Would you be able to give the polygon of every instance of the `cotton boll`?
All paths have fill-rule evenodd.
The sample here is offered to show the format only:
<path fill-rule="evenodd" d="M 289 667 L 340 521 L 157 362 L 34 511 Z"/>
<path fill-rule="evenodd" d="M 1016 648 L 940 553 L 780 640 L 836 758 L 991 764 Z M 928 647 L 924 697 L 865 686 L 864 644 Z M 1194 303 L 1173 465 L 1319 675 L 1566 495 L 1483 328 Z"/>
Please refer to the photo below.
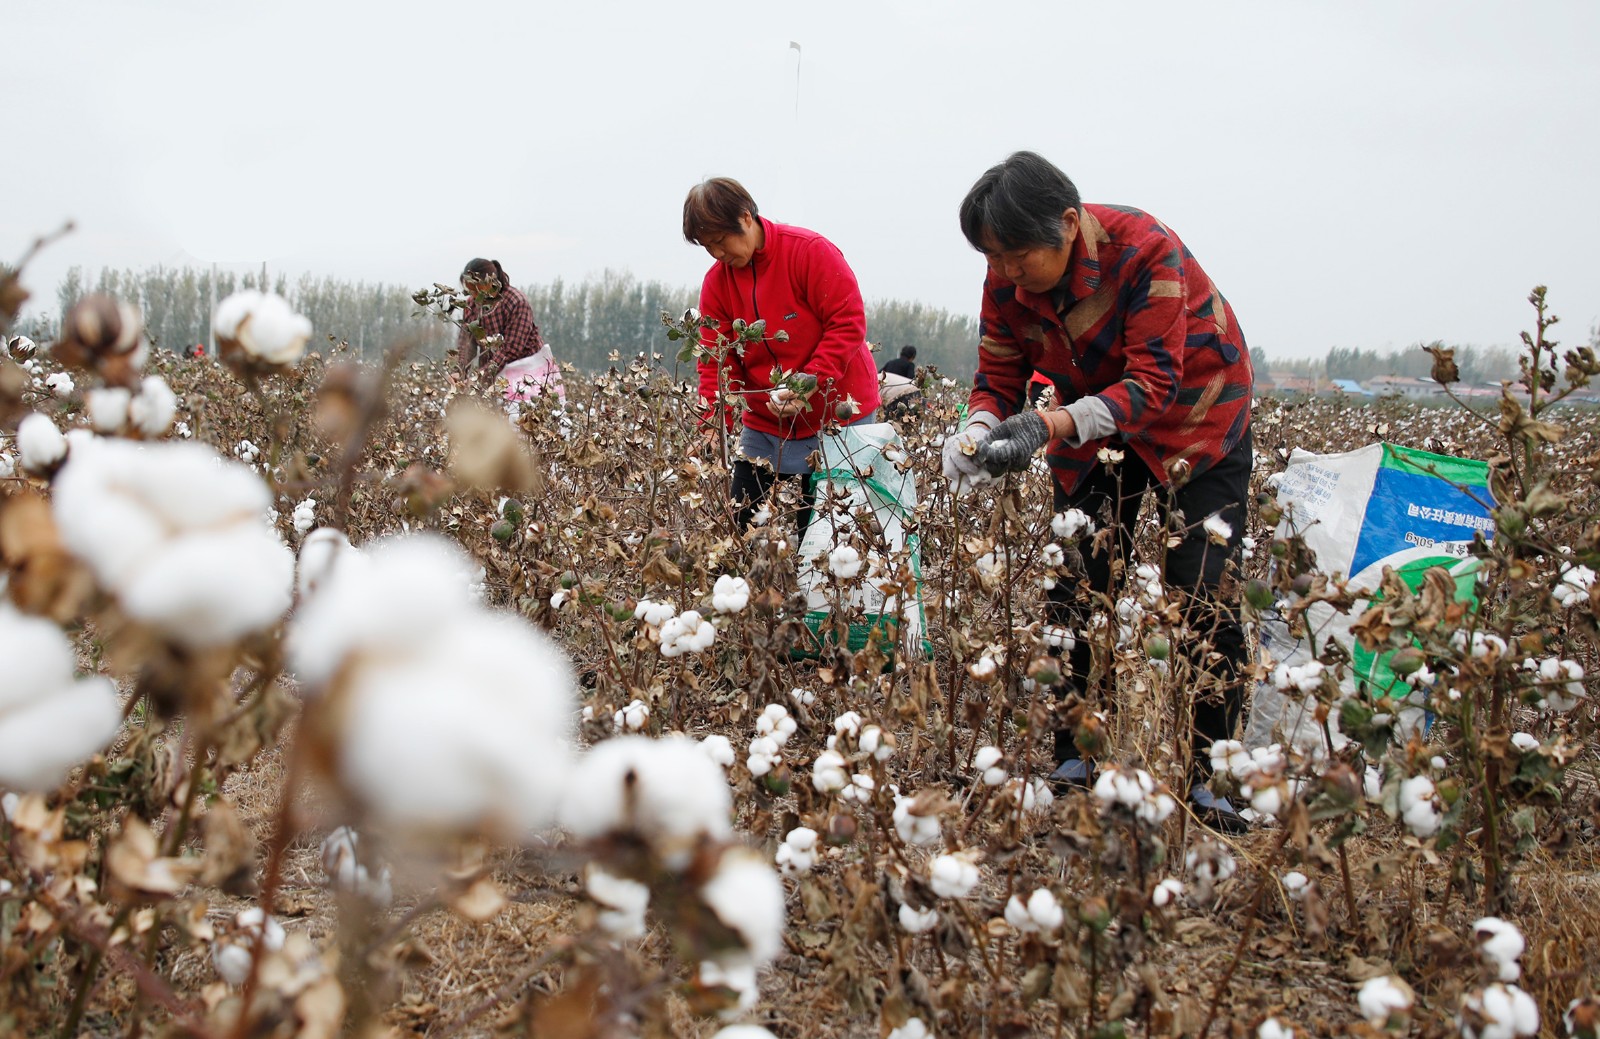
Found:
<path fill-rule="evenodd" d="M 852 580 L 861 573 L 862 561 L 859 552 L 852 546 L 844 545 L 833 548 L 828 557 L 828 571 L 841 580 Z"/>
<path fill-rule="evenodd" d="M 818 755 L 813 764 L 813 787 L 822 794 L 833 794 L 843 790 L 850 784 L 850 778 L 844 767 L 845 763 L 843 757 L 835 751 L 827 750 Z"/>
<path fill-rule="evenodd" d="M 1038 931 L 1048 934 L 1055 931 L 1062 925 L 1064 918 L 1063 909 L 1051 891 L 1045 887 L 1034 891 L 1027 903 L 1028 914 Z"/>
<path fill-rule="evenodd" d="M 968 855 L 961 853 L 940 855 L 929 863 L 930 885 L 935 893 L 943 898 L 958 899 L 965 898 L 979 882 L 979 870 Z"/>
<path fill-rule="evenodd" d="M 735 1006 L 718 1012 L 720 1017 L 726 1020 L 752 1009 L 759 996 L 756 964 L 747 960 L 725 963 L 707 960 L 700 964 L 697 973 L 697 982 L 701 987 L 709 989 L 726 988 L 735 993 L 736 1001 Z"/>
<path fill-rule="evenodd" d="M 1390 975 L 1370 978 L 1361 987 L 1358 993 L 1358 1004 L 1361 1013 L 1368 1023 L 1378 1027 L 1384 1027 L 1392 1016 L 1406 1012 L 1411 1008 L 1414 998 L 1410 987 L 1398 977 Z"/>
<path fill-rule="evenodd" d="M 245 289 L 226 296 L 218 305 L 213 315 L 212 328 L 219 338 L 236 339 L 239 327 L 251 314 L 258 305 L 264 295 L 259 290 Z"/>
<path fill-rule="evenodd" d="M 160 376 L 149 375 L 142 380 L 138 393 L 131 398 L 128 410 L 128 419 L 141 434 L 148 437 L 158 437 L 164 435 L 171 426 L 177 410 L 177 398 L 166 382 Z"/>
<path fill-rule="evenodd" d="M 705 737 L 700 743 L 701 748 L 708 758 L 721 767 L 725 768 L 731 767 L 735 759 L 735 754 L 730 741 L 726 736 L 719 734 L 712 734 Z"/>
<path fill-rule="evenodd" d="M 322 527 L 312 531 L 302 542 L 297 563 L 296 589 L 302 600 L 314 594 L 330 577 L 336 567 L 362 565 L 357 560 L 362 558 L 343 532 L 330 527 Z"/>
<path fill-rule="evenodd" d="M 70 374 L 65 372 L 57 372 L 46 377 L 45 384 L 55 398 L 64 399 L 71 396 L 75 389 L 75 384 Z"/>
<path fill-rule="evenodd" d="M 890 1032 L 886 1039 L 929 1039 L 930 1033 L 926 1025 L 920 1018 L 911 1017 L 904 1024 Z"/>
<path fill-rule="evenodd" d="M 1537 738 L 1526 732 L 1517 732 L 1511 736 L 1511 745 L 1524 753 L 1539 749 L 1540 744 Z"/>
<path fill-rule="evenodd" d="M 290 669 L 313 692 L 332 679 L 351 653 L 358 651 L 378 657 L 399 657 L 424 650 L 439 639 L 441 630 L 479 608 L 468 583 L 469 560 L 456 544 L 432 534 L 395 537 L 377 541 L 357 555 L 340 557 L 340 563 L 310 600 L 303 604 L 291 626 L 288 643 Z M 365 558 L 361 565 L 346 565 L 346 560 Z"/>
<path fill-rule="evenodd" d="M 25 471 L 35 474 L 46 474 L 66 457 L 68 448 L 66 439 L 50 418 L 38 412 L 33 412 L 23 418 L 17 428 L 16 440 L 20 464 Z"/>
<path fill-rule="evenodd" d="M 893 734 L 884 732 L 878 725 L 865 725 L 862 730 L 857 744 L 863 752 L 869 754 L 876 760 L 881 762 L 889 760 L 895 753 L 897 742 Z"/>
<path fill-rule="evenodd" d="M 1431 779 L 1423 774 L 1403 780 L 1400 787 L 1400 809 L 1402 822 L 1420 839 L 1427 839 L 1437 833 L 1442 824 L 1442 813 L 1436 802 L 1436 791 Z"/>
<path fill-rule="evenodd" d="M 785 894 L 778 876 L 761 858 L 746 849 L 735 847 L 725 851 L 718 862 L 715 873 L 699 890 L 700 898 L 724 925 L 736 933 L 744 943 L 744 956 L 734 956 L 735 960 L 747 957 L 759 966 L 770 961 L 782 949 L 782 934 L 785 917 Z M 726 953 L 718 959 L 728 959 Z"/>
<path fill-rule="evenodd" d="M 1159 882 L 1152 893 L 1151 899 L 1153 904 L 1158 908 L 1164 908 L 1183 896 L 1184 886 L 1182 881 L 1175 878 L 1166 878 Z"/>
<path fill-rule="evenodd" d="M 1296 900 L 1302 899 L 1309 882 L 1305 874 L 1299 871 L 1290 871 L 1282 876 L 1282 886 L 1291 899 Z"/>
<path fill-rule="evenodd" d="M 713 645 L 716 628 L 708 621 L 704 620 L 697 610 L 687 610 L 682 613 L 665 621 L 660 628 L 660 652 L 663 657 L 670 658 L 703 651 Z"/>
<path fill-rule="evenodd" d="M 776 1039 L 773 1033 L 763 1027 L 755 1025 L 734 1025 L 723 1028 L 713 1035 L 711 1039 Z"/>
<path fill-rule="evenodd" d="M 941 823 L 937 814 L 915 814 L 912 809 L 917 806 L 916 798 L 895 794 L 895 806 L 892 816 L 893 823 L 900 838 L 908 844 L 925 846 L 937 844 L 941 836 Z"/>
<path fill-rule="evenodd" d="M 86 403 L 91 425 L 95 431 L 104 434 L 115 433 L 127 423 L 131 398 L 130 390 L 120 387 L 107 387 L 93 390 L 87 394 Z"/>
<path fill-rule="evenodd" d="M 1470 992 L 1463 998 L 1462 1007 L 1457 1016 L 1457 1024 L 1463 1039 L 1515 1039 L 1538 1035 L 1540 1018 L 1536 1002 L 1518 986 L 1509 984 L 1492 984 L 1483 989 Z"/>
<path fill-rule="evenodd" d="M 651 843 L 670 868 L 682 869 L 701 834 L 718 840 L 730 834 L 731 797 L 725 773 L 692 741 L 679 736 L 655 740 L 642 736 L 621 736 L 604 742 L 582 756 L 573 771 L 560 812 L 561 824 L 580 840 L 612 833 L 636 833 Z"/>
<path fill-rule="evenodd" d="M 1056 537 L 1065 541 L 1075 540 L 1078 536 L 1094 532 L 1094 524 L 1087 514 L 1077 509 L 1071 509 L 1053 516 L 1051 526 Z"/>
<path fill-rule="evenodd" d="M 269 364 L 291 364 L 299 358 L 312 332 L 310 320 L 294 312 L 288 302 L 280 296 L 252 290 L 243 290 L 228 297 L 219 304 L 213 318 L 213 328 L 219 339 L 233 341 L 248 355 Z"/>
<path fill-rule="evenodd" d="M 165 544 L 121 589 L 120 600 L 127 614 L 159 630 L 177 644 L 196 649 L 222 645 L 269 626 L 286 612 L 291 602 L 294 561 L 289 549 L 263 526 L 236 525 L 217 532 L 197 532 Z"/>
<path fill-rule="evenodd" d="M 847 734 L 853 738 L 859 734 L 861 723 L 860 715 L 854 711 L 847 711 L 836 717 L 834 724 L 835 731 L 842 736 Z"/>
<path fill-rule="evenodd" d="M 297 504 L 292 515 L 292 524 L 297 534 L 304 535 L 314 527 L 316 523 L 315 511 L 317 504 L 314 498 L 308 497 Z"/>
<path fill-rule="evenodd" d="M 585 869 L 585 887 L 591 898 L 603 908 L 598 917 L 598 923 L 612 938 L 627 939 L 643 937 L 645 931 L 645 914 L 651 897 L 648 886 L 636 881 L 611 874 L 598 864 L 590 863 Z"/>
<path fill-rule="evenodd" d="M 380 818 L 400 826 L 453 829 L 487 826 L 521 837 L 551 823 L 570 770 L 568 736 L 575 686 L 568 661 L 557 646 L 518 617 L 484 613 L 460 618 L 423 651 L 401 658 L 366 657 L 347 679 L 344 734 L 339 749 L 339 772 L 348 789 Z M 716 767 L 695 751 L 695 761 L 714 772 Z"/>
<path fill-rule="evenodd" d="M 1496 967 L 1499 980 L 1503 982 L 1513 982 L 1520 978 L 1520 967 L 1517 962 L 1525 949 L 1525 940 L 1514 924 L 1497 917 L 1486 917 L 1478 920 L 1471 926 L 1481 957 L 1488 963 Z"/>
<path fill-rule="evenodd" d="M 1213 544 L 1225 546 L 1234 533 L 1231 525 L 1221 518 L 1220 514 L 1215 514 L 1206 518 L 1202 525 L 1208 539 Z"/>
<path fill-rule="evenodd" d="M 1020 895 L 1013 894 L 1007 902 L 1004 912 L 1004 917 L 1007 923 L 1020 932 L 1025 933 L 1033 933 L 1039 929 L 1028 912 L 1027 905 Z"/>
<path fill-rule="evenodd" d="M 938 917 L 936 910 L 931 908 L 923 909 L 917 909 L 907 904 L 902 903 L 899 908 L 897 916 L 900 926 L 909 933 L 914 934 L 923 933 L 931 929 L 937 923 Z"/>
<path fill-rule="evenodd" d="M 1294 1039 L 1295 1035 L 1293 1028 L 1282 1023 L 1276 1017 L 1268 1017 L 1257 1028 L 1257 1039 Z"/>
<path fill-rule="evenodd" d="M 634 614 L 635 618 L 650 626 L 659 628 L 676 614 L 676 609 L 670 603 L 660 603 L 647 599 L 641 599 L 636 605 Z"/>
<path fill-rule="evenodd" d="M 723 575 L 718 577 L 713 590 L 713 607 L 717 612 L 732 614 L 742 611 L 748 603 L 751 592 L 750 586 L 744 578 L 728 575 Z"/>
<path fill-rule="evenodd" d="M 58 786 L 73 766 L 105 746 L 115 735 L 121 725 L 121 707 L 113 683 L 102 677 L 76 679 L 70 643 L 55 625 L 4 606 L 0 608 L 0 659 L 6 660 L 7 680 L 0 688 L 0 785 L 26 790 L 46 791 Z"/>

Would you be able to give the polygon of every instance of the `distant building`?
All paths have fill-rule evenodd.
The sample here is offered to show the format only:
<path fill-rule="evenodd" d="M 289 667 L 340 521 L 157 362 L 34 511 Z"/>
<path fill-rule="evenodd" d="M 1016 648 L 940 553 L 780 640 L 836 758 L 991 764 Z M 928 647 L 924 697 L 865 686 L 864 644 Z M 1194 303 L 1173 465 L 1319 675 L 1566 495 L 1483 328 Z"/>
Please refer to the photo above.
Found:
<path fill-rule="evenodd" d="M 1350 396 L 1371 397 L 1375 395 L 1373 391 L 1363 386 L 1355 380 L 1349 379 L 1333 379 L 1331 382 L 1333 390 Z"/>
<path fill-rule="evenodd" d="M 1437 383 L 1408 376 L 1393 376 L 1387 375 L 1374 377 L 1368 380 L 1367 385 L 1371 392 L 1379 396 L 1400 396 L 1410 399 L 1432 399 L 1443 396 L 1443 390 Z"/>

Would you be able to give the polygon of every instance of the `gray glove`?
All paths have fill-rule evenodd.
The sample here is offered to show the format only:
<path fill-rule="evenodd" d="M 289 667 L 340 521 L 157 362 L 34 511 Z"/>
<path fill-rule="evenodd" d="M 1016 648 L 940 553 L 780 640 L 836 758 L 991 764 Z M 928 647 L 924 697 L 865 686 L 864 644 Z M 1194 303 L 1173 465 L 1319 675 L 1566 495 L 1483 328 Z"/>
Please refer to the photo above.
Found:
<path fill-rule="evenodd" d="M 993 478 L 980 463 L 978 451 L 990 428 L 999 421 L 997 417 L 987 412 L 974 413 L 964 431 L 947 436 L 943 447 L 942 460 L 943 473 L 955 494 L 963 495 L 992 482 Z"/>
<path fill-rule="evenodd" d="M 978 446 L 977 459 L 991 475 L 1000 476 L 1006 473 L 1026 471 L 1033 457 L 1050 439 L 1050 428 L 1037 411 L 1026 411 L 1004 421 L 990 432 L 988 439 Z"/>

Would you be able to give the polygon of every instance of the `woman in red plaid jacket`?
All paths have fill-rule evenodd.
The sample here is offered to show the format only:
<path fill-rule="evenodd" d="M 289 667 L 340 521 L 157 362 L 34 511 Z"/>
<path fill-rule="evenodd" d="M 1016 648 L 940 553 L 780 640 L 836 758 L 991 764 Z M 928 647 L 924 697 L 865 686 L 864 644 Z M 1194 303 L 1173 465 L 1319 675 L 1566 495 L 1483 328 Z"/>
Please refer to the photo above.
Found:
<path fill-rule="evenodd" d="M 1250 356 L 1232 309 L 1176 234 L 1150 214 L 1130 207 L 1086 204 L 1066 174 L 1035 153 L 1019 152 L 983 174 L 960 206 L 964 236 L 989 260 L 981 310 L 978 366 L 967 429 L 946 439 L 943 468 L 958 494 L 1030 466 L 1041 449 L 1055 480 L 1055 510 L 1079 510 L 1117 536 L 1083 541 L 1083 580 L 1058 582 L 1049 594 L 1049 616 L 1072 631 L 1068 690 L 1107 710 L 1119 699 L 1104 679 L 1090 685 L 1091 674 L 1113 671 L 1093 661 L 1092 605 L 1111 592 L 1112 556 L 1132 557 L 1134 525 L 1147 490 L 1169 529 L 1170 547 L 1160 560 L 1168 600 L 1181 606 L 1193 678 L 1191 739 L 1196 772 L 1189 797 L 1202 822 L 1232 830 L 1243 824 L 1233 806 L 1203 785 L 1210 743 L 1230 738 L 1243 701 L 1248 662 L 1235 570 L 1244 531 L 1252 449 L 1250 414 L 1253 380 Z M 1087 784 L 1093 772 L 1068 732 L 1058 732 L 1056 780 Z M 1056 387 L 1056 398 L 1046 411 L 1024 406 L 1030 378 L 1040 373 Z"/>
<path fill-rule="evenodd" d="M 476 258 L 468 263 L 461 274 L 461 283 L 471 297 L 463 314 L 457 343 L 460 374 L 464 379 L 476 377 L 482 383 L 491 383 L 509 363 L 533 356 L 545 348 L 526 296 L 512 285 L 498 261 Z"/>

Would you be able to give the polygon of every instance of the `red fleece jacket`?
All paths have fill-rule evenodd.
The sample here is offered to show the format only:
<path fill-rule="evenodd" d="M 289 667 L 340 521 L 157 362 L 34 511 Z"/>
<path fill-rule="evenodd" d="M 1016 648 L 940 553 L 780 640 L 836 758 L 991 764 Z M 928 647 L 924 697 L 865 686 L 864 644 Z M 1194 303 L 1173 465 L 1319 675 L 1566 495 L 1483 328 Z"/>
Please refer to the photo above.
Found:
<path fill-rule="evenodd" d="M 718 331 L 729 336 L 733 319 L 766 320 L 766 341 L 746 347 L 742 357 L 732 351 L 719 362 L 703 359 L 699 366 L 701 396 L 707 403 L 706 421 L 726 420 L 726 402 L 719 399 L 719 367 L 726 370 L 727 391 L 740 393 L 748 406 L 742 421 L 751 428 L 787 439 L 807 439 L 835 417 L 834 407 L 848 397 L 856 402 L 860 414 L 870 413 L 880 405 L 876 366 L 867 346 L 864 307 L 856 278 L 838 248 L 815 232 L 761 218 L 765 242 L 745 268 L 737 270 L 719 261 L 708 271 L 701 290 L 700 311 L 718 321 Z M 818 379 L 808 410 L 788 419 L 778 419 L 767 406 L 773 366 L 785 371 L 810 373 Z M 702 340 L 709 350 L 716 347 L 716 331 L 705 330 Z M 789 335 L 785 343 L 773 338 L 780 329 Z"/>

